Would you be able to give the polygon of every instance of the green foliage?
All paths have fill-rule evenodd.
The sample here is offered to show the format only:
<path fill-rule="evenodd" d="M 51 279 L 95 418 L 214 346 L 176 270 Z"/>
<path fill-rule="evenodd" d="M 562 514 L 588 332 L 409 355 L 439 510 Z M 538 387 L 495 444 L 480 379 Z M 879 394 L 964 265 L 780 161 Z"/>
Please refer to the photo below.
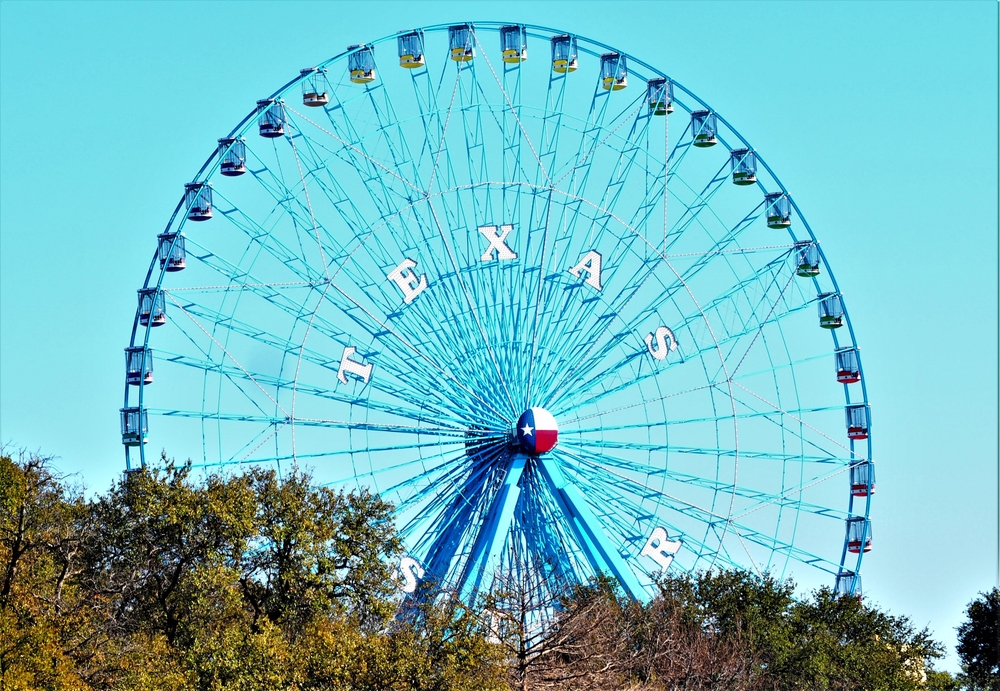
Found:
<path fill-rule="evenodd" d="M 957 651 L 971 689 L 982 689 L 988 691 L 1000 691 L 1000 588 L 994 587 L 990 592 L 981 594 L 969 604 L 966 610 L 967 620 L 958 627 L 958 644 Z"/>
<path fill-rule="evenodd" d="M 90 503 L 51 472 L 50 460 L 27 454 L 16 460 L 2 455 L 0 465 L 0 689 L 126 689 L 140 691 L 314 689 L 343 689 L 455 691 L 502 688 L 504 667 L 495 646 L 487 642 L 474 615 L 450 597 L 430 597 L 417 618 L 395 618 L 399 592 L 390 565 L 398 556 L 401 547 L 393 527 L 391 506 L 367 493 L 343 493 L 312 485 L 310 476 L 296 471 L 283 477 L 257 467 L 242 475 L 195 478 L 191 466 L 164 462 L 157 470 L 131 472 Z"/>
<path fill-rule="evenodd" d="M 961 680 L 954 677 L 949 672 L 928 669 L 926 673 L 926 680 L 924 688 L 930 691 L 961 691 L 965 688 Z"/>
<path fill-rule="evenodd" d="M 723 689 L 727 691 L 959 689 L 960 682 L 928 665 L 941 651 L 925 631 L 854 598 L 838 597 L 825 588 L 796 601 L 793 584 L 741 571 L 713 571 L 661 579 L 658 596 L 646 604 L 626 599 L 613 579 L 601 578 L 542 604 L 538 579 L 511 580 L 476 611 L 428 584 L 402 608 L 392 564 L 401 552 L 389 505 L 365 492 L 345 493 L 314 486 L 306 473 L 277 474 L 257 467 L 239 475 L 197 476 L 190 466 L 163 461 L 157 470 L 130 473 L 92 501 L 54 472 L 49 459 L 26 453 L 14 458 L 0 453 L 0 690 L 265 691 L 475 691 L 507 688 L 612 690 Z M 969 605 L 969 620 L 960 630 L 960 651 L 972 689 L 997 689 L 997 615 L 1000 591 L 994 591 Z"/>

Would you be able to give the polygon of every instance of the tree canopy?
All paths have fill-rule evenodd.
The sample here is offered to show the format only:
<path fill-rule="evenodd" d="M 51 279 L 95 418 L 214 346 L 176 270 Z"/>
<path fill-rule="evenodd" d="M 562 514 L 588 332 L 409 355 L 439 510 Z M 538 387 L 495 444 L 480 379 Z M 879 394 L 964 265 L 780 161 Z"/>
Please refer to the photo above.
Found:
<path fill-rule="evenodd" d="M 48 459 L 25 454 L 0 457 L 0 689 L 254 690 L 259 689 L 455 690 L 503 688 L 504 662 L 480 629 L 479 620 L 451 598 L 431 598 L 417 605 L 420 616 L 396 617 L 399 588 L 391 566 L 401 547 L 393 526 L 391 506 L 365 492 L 344 493 L 313 485 L 308 474 L 293 471 L 282 476 L 257 467 L 239 475 L 196 478 L 190 466 L 165 462 L 156 470 L 128 473 L 107 492 L 90 501 L 54 472 Z"/>
<path fill-rule="evenodd" d="M 170 691 L 239 689 L 430 691 L 517 689 L 672 691 L 676 689 L 743 691 L 958 689 L 957 681 L 929 666 L 942 652 L 926 631 L 854 597 L 838 597 L 827 588 L 796 598 L 794 584 L 763 574 L 723 570 L 663 576 L 653 599 L 641 603 L 626 598 L 614 580 L 603 576 L 583 585 L 537 589 L 538 579 L 506 579 L 476 608 L 425 581 L 416 597 L 402 598 L 395 568 L 402 548 L 394 527 L 393 507 L 365 491 L 342 492 L 315 485 L 308 474 L 294 470 L 283 475 L 256 466 L 238 474 L 207 474 L 165 459 L 154 469 L 127 473 L 105 492 L 87 500 L 81 487 L 56 472 L 50 460 L 35 454 L 0 455 L 0 691 L 37 689 Z M 972 689 L 997 689 L 996 622 L 1000 593 L 996 590 L 971 604 L 959 647 Z"/>
<path fill-rule="evenodd" d="M 990 592 L 981 594 L 969 604 L 966 610 L 967 619 L 958 628 L 958 644 L 957 651 L 971 689 L 980 689 L 988 691 L 1000 691 L 1000 588 L 994 587 Z"/>

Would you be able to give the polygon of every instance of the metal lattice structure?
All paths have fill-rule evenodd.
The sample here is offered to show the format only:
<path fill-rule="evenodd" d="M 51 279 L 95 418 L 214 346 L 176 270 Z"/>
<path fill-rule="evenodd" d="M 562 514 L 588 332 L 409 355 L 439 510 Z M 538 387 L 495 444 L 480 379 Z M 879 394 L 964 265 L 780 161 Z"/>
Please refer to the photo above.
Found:
<path fill-rule="evenodd" d="M 473 23 L 413 30 L 361 45 L 307 69 L 258 104 L 219 144 L 189 184 L 159 239 L 142 288 L 129 345 L 122 428 L 128 468 L 145 466 L 148 439 L 208 469 L 240 464 L 309 465 L 318 481 L 341 487 L 366 486 L 394 503 L 408 553 L 401 566 L 405 590 L 432 576 L 470 599 L 489 590 L 498 576 L 520 571 L 554 587 L 610 572 L 633 597 L 643 598 L 657 572 L 723 566 L 821 576 L 843 593 L 860 594 L 860 560 L 871 545 L 869 509 L 874 486 L 868 402 L 858 349 L 839 288 L 806 218 L 758 152 L 718 113 L 666 73 L 619 49 L 543 27 Z"/>

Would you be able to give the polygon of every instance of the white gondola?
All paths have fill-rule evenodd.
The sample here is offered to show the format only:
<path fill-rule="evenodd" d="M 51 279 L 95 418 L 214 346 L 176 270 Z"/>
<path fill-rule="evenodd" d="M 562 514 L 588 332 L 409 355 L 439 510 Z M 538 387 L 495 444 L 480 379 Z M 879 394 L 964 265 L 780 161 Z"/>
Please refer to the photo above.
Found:
<path fill-rule="evenodd" d="M 211 183 L 194 182 L 185 184 L 185 191 L 184 200 L 187 211 L 187 219 L 194 221 L 205 221 L 211 219 L 213 215 L 212 208 L 212 190 Z"/>
<path fill-rule="evenodd" d="M 158 256 L 161 269 L 165 269 L 168 272 L 173 272 L 180 271 L 186 268 L 186 261 L 185 238 L 184 234 L 166 232 L 158 235 Z"/>
<path fill-rule="evenodd" d="M 164 325 L 167 321 L 165 311 L 165 297 L 163 291 L 155 288 L 138 289 L 138 305 L 139 321 L 141 326 L 150 326 L 155 327 Z"/>
<path fill-rule="evenodd" d="M 125 349 L 126 361 L 126 380 L 129 385 L 147 385 L 153 383 L 153 367 L 151 351 L 145 347 L 140 346 L 138 347 L 129 347 Z"/>
<path fill-rule="evenodd" d="M 257 102 L 258 128 L 260 136 L 266 138 L 277 138 L 284 136 L 285 115 L 283 103 L 274 99 L 262 99 Z"/>
<path fill-rule="evenodd" d="M 147 412 L 136 407 L 120 408 L 121 422 L 122 443 L 127 446 L 138 446 L 148 442 L 148 421 Z"/>
<path fill-rule="evenodd" d="M 840 296 L 835 293 L 823 293 L 818 296 L 818 306 L 820 326 L 827 329 L 835 329 L 843 326 L 845 314 Z"/>
<path fill-rule="evenodd" d="M 234 138 L 223 138 L 218 140 L 219 171 L 223 176 L 232 177 L 243 175 L 246 171 L 245 161 L 246 157 L 245 140 Z"/>
<path fill-rule="evenodd" d="M 329 96 L 331 89 L 327 75 L 326 70 L 316 67 L 300 69 L 300 75 L 303 105 L 310 107 L 322 107 L 329 103 Z"/>
<path fill-rule="evenodd" d="M 796 264 L 796 276 L 810 278 L 820 275 L 820 264 L 818 247 L 814 242 L 808 240 L 795 242 Z"/>

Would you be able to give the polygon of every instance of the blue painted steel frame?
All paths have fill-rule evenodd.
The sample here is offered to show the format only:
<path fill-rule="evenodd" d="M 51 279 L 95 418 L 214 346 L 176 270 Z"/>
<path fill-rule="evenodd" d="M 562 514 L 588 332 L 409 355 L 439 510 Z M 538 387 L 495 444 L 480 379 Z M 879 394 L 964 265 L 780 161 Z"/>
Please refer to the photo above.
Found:
<path fill-rule="evenodd" d="M 560 500 L 560 509 L 573 518 L 572 524 L 578 532 L 579 544 L 594 571 L 609 571 L 615 574 L 629 593 L 635 596 L 643 590 L 631 570 L 622 560 L 617 548 L 611 544 L 598 519 L 589 508 L 587 503 L 572 484 L 568 484 L 555 461 L 542 459 L 537 465 Z M 524 458 L 516 454 L 505 474 L 502 488 L 489 505 L 486 522 L 478 533 L 472 548 L 472 558 L 467 563 L 461 577 L 461 592 L 474 596 L 480 590 L 487 567 L 499 560 L 504 541 L 500 537 L 508 534 L 521 491 L 518 485 L 525 467 Z M 382 171 L 372 168 L 366 161 L 374 160 L 361 143 L 360 148 L 360 157 L 355 157 L 355 166 L 366 165 L 371 171 L 367 180 L 373 187 L 366 186 L 372 194 L 372 201 L 383 209 L 382 216 L 393 212 L 398 207 L 387 201 L 397 194 Z M 561 113 L 561 96 L 567 75 L 549 75 L 549 93 L 552 98 L 553 85 L 558 85 L 553 103 L 557 104 L 554 127 L 555 131 L 549 144 L 545 145 L 545 135 L 543 130 L 543 150 L 538 154 L 540 162 L 554 160 Z M 713 186 L 716 192 L 727 177 L 719 172 L 701 193 L 702 203 L 686 209 L 681 219 L 686 224 L 680 230 L 694 222 L 703 208 L 707 208 L 714 192 L 708 189 Z M 511 156 L 510 164 L 514 170 L 520 169 L 520 136 L 505 116 L 505 126 L 511 126 L 509 140 L 508 130 L 504 128 L 504 154 Z M 603 122 L 603 111 L 610 101 L 609 93 L 596 89 L 591 107 L 592 113 L 597 109 L 601 113 L 596 119 L 588 118 L 596 123 L 590 131 L 592 144 L 596 148 L 598 135 L 603 131 L 599 123 Z M 425 118 L 425 142 L 432 142 L 439 133 L 443 136 L 444 129 L 447 125 L 440 122 L 439 114 L 442 108 L 435 102 L 428 101 L 427 113 L 431 113 L 430 122 Z M 827 272 L 836 292 L 842 294 L 815 236 L 791 195 L 788 196 L 797 217 L 802 223 L 810 239 L 817 244 L 821 261 L 827 268 Z M 579 53 L 595 56 L 614 49 L 606 44 L 577 37 Z M 147 326 L 144 333 L 139 333 L 139 317 L 137 309 L 129 345 L 149 348 L 151 327 Z M 642 70 L 649 70 L 648 76 L 665 76 L 646 63 L 628 54 L 628 58 L 633 78 L 644 79 Z M 157 257 L 155 252 L 142 286 L 161 290 L 165 273 L 161 270 L 154 283 L 153 272 L 156 267 Z M 517 67 L 509 69 L 505 64 L 503 74 L 504 84 L 510 75 L 515 82 L 511 91 L 514 95 L 511 105 L 514 114 L 513 104 L 518 102 L 520 91 L 520 73 Z M 425 79 L 426 93 L 435 99 L 438 91 L 432 88 L 427 67 L 413 72 L 415 90 L 420 91 L 419 79 Z M 184 218 L 177 215 L 184 206 L 182 196 L 166 226 L 167 231 L 183 232 Z M 848 511 L 849 515 L 869 516 L 871 497 L 870 493 L 864 498 L 863 507 L 855 507 L 855 498 L 851 497 Z M 252 127 L 256 116 L 256 111 L 252 111 L 230 132 L 229 137 L 236 137 Z M 400 159 L 393 153 L 394 164 L 398 169 L 400 165 L 411 164 L 416 175 L 416 158 L 407 151 L 399 151 Z M 528 25 L 528 36 L 535 38 L 545 38 L 549 35 L 562 32 L 544 27 Z M 608 186 L 609 203 L 613 208 L 615 196 L 627 178 L 627 169 L 623 169 L 619 181 Z M 454 187 L 455 175 L 449 158 L 445 152 L 445 160 L 441 174 L 446 180 L 449 188 Z M 584 189 L 592 161 L 588 156 L 577 170 L 581 177 L 576 189 Z M 220 153 L 213 149 L 213 154 L 205 161 L 194 180 L 207 180 L 207 172 Z M 726 128 L 748 149 L 753 150 L 745 139 L 720 115 L 716 112 L 717 121 Z M 671 80 L 675 88 L 705 109 L 712 109 L 683 86 Z M 287 91 L 298 84 L 302 78 L 298 77 L 291 80 L 271 95 L 272 99 L 278 99 Z M 760 155 L 756 153 L 756 159 L 760 167 L 764 169 L 779 186 L 781 191 L 787 191 Z M 641 149 L 638 140 L 632 140 L 638 122 L 637 118 L 633 124 L 633 132 L 626 138 L 631 148 L 627 151 L 633 155 Z M 293 308 L 290 304 L 284 304 L 275 297 L 258 292 L 260 296 L 290 313 Z M 859 351 L 858 364 L 861 371 L 861 402 L 867 405 L 868 397 Z M 145 386 L 138 386 L 137 407 L 141 410 L 147 410 L 144 394 Z M 845 318 L 851 343 L 856 349 L 856 338 L 845 306 Z M 477 29 L 496 29 L 503 24 L 497 22 L 475 23 Z M 335 103 L 329 108 L 324 108 L 332 127 L 337 128 L 332 112 L 337 108 Z M 344 52 L 322 63 L 321 68 L 343 59 L 349 52 Z M 487 180 L 485 169 L 486 161 L 483 157 L 479 162 L 480 167 L 479 181 Z M 540 198 L 541 191 L 532 193 L 531 218 L 535 218 L 534 202 Z M 424 29 L 425 32 L 445 31 L 448 25 L 435 25 Z M 140 466 L 146 466 L 144 448 L 141 444 L 138 450 Z M 414 478 L 413 484 L 433 476 L 434 472 L 429 471 Z M 131 450 L 125 447 L 127 468 L 133 468 Z M 420 200 L 412 192 L 407 191 L 406 202 L 412 204 Z M 846 568 L 847 554 L 845 542 L 840 562 L 842 568 Z M 125 407 L 129 407 L 131 389 L 126 383 L 125 392 Z M 368 45 L 378 45 L 397 38 L 393 35 L 378 40 Z M 304 281 L 317 281 L 321 276 L 299 274 Z M 852 572 L 859 573 L 863 555 L 859 554 Z M 866 445 L 866 458 L 871 461 L 871 435 Z M 548 191 L 544 206 L 550 209 L 552 202 L 552 192 Z M 277 427 L 289 421 L 276 416 L 272 424 Z M 530 369 L 521 376 L 526 377 L 530 387 L 534 372 Z M 845 383 L 844 387 L 846 403 L 852 403 L 850 391 Z M 618 161 L 631 160 L 631 156 L 626 156 L 626 151 L 622 149 Z M 361 213 L 356 207 L 352 213 L 357 221 L 362 221 Z M 842 346 L 836 333 L 832 332 L 835 348 Z M 240 374 L 231 368 L 226 377 L 239 378 Z M 485 339 L 498 336 L 496 332 L 488 334 L 479 327 Z M 366 97 L 374 99 L 376 90 L 365 90 Z M 665 164 L 665 173 L 671 164 L 676 148 Z M 455 534 L 444 539 L 457 545 Z M 478 140 L 474 138 L 468 150 L 476 149 Z M 305 156 L 310 156 L 307 139 L 303 138 L 308 150 L 301 152 Z M 575 224 L 581 214 L 575 213 L 570 224 Z M 378 429 L 377 425 L 364 424 L 364 429 Z M 387 109 L 391 106 L 387 96 L 382 108 Z M 598 361 L 606 353 L 599 351 L 594 356 Z M 690 107 L 679 101 L 675 102 L 689 112 Z M 853 440 L 850 444 L 850 451 L 853 458 L 855 445 Z M 466 74 L 474 74 L 475 67 L 470 65 Z M 426 416 L 426 421 L 439 420 L 440 417 Z M 333 333 L 337 330 L 331 326 L 321 326 Z M 357 429 L 361 423 L 352 423 L 348 428 Z M 356 132 L 349 137 L 353 141 L 359 141 Z M 349 195 L 340 192 L 341 199 L 349 200 Z M 475 308 L 470 300 L 469 307 L 474 317 Z M 294 194 L 286 186 L 282 194 Z M 303 315 L 302 308 L 295 308 L 299 317 Z M 385 129 L 380 128 L 381 136 L 388 137 Z M 206 414 L 191 412 L 205 420 Z M 581 138 L 581 153 L 587 137 Z M 195 364 L 193 366 L 208 370 L 208 366 Z M 728 147 L 720 132 L 720 143 Z M 445 206 L 444 213 L 450 217 L 449 207 Z M 471 129 L 474 135 L 481 121 Z M 743 288 L 737 286 L 732 290 L 734 294 Z M 681 144 L 682 149 L 685 154 L 688 144 Z M 754 327 L 750 326 L 743 333 L 752 332 Z M 359 317 L 354 317 L 360 325 L 364 320 Z M 539 292 L 541 292 L 541 271 L 539 277 Z M 281 341 L 280 337 L 274 336 L 274 343 Z M 580 202 L 576 202 L 577 213 L 581 207 Z M 292 270 L 292 263 L 285 261 L 286 265 Z M 236 280 L 236 274 L 230 272 L 232 280 Z M 747 280 L 756 280 L 760 275 L 756 275 Z M 350 128 L 350 120 L 342 123 Z M 530 362 L 533 368 L 535 358 L 531 357 Z M 550 121 L 550 116 L 546 114 L 546 124 Z M 178 361 L 186 357 L 178 354 Z M 516 403 L 511 399 L 516 414 Z M 432 380 L 427 380 L 422 386 L 426 386 Z M 478 35 L 473 34 L 478 45 Z M 474 170 L 477 165 L 472 165 L 469 170 Z M 544 163 L 539 169 L 544 172 Z M 819 283 L 814 279 L 818 291 Z M 763 183 L 757 183 L 763 190 Z M 454 271 L 459 275 L 458 266 Z M 570 207 L 563 205 L 564 211 Z M 454 395 L 464 395 L 458 391 Z M 375 407 L 379 402 L 371 402 Z M 184 411 L 174 411 L 180 415 Z M 251 419 L 244 415 L 241 419 Z M 375 190 L 379 191 L 379 195 L 374 194 Z M 295 424 L 307 424 L 302 421 Z M 288 253 L 290 258 L 295 253 Z M 795 235 L 789 231 L 794 240 Z M 463 70 L 459 70 L 460 78 Z M 651 207 L 645 212 L 650 213 Z M 536 185 L 541 181 L 535 180 Z"/>

